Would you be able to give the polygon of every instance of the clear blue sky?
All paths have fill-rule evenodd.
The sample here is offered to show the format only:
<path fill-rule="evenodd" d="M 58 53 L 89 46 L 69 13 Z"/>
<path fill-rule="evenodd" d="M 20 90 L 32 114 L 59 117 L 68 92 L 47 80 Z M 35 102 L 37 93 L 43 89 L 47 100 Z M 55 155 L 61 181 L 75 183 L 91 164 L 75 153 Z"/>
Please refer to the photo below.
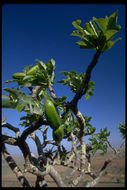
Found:
<path fill-rule="evenodd" d="M 81 39 L 70 35 L 75 28 L 73 27 L 72 22 L 78 19 L 81 19 L 83 24 L 89 21 L 94 16 L 97 18 L 109 16 L 117 10 L 118 10 L 118 24 L 122 26 L 121 30 L 116 37 L 122 37 L 122 40 L 117 42 L 110 50 L 100 56 L 98 63 L 92 74 L 91 80 L 95 82 L 95 90 L 91 100 L 86 101 L 83 96 L 78 105 L 80 111 L 87 116 L 92 116 L 91 124 L 97 128 L 97 133 L 102 128 L 108 127 L 108 129 L 111 133 L 110 141 L 115 146 L 119 146 L 123 141 L 117 128 L 120 122 L 125 122 L 125 6 L 121 4 L 5 4 L 2 8 L 2 88 L 7 87 L 17 87 L 16 83 L 5 84 L 4 81 L 11 79 L 12 74 L 16 72 L 21 72 L 23 68 L 28 65 L 36 63 L 35 59 L 39 59 L 46 63 L 52 58 L 56 61 L 56 68 L 55 72 L 56 76 L 55 81 L 61 80 L 64 77 L 58 72 L 63 71 L 69 71 L 74 70 L 78 72 L 78 73 L 85 72 L 87 67 L 91 60 L 95 52 L 94 50 L 82 50 L 74 43 Z M 7 122 L 19 128 L 20 118 L 22 116 L 26 114 L 22 112 L 20 113 L 14 110 L 2 109 L 2 117 L 7 116 Z M 68 96 L 68 102 L 72 99 L 74 94 L 71 93 L 70 89 L 60 84 L 55 84 L 54 89 L 57 96 Z M 35 149 L 33 141 L 28 138 L 27 142 L 31 142 L 31 147 Z M 8 146 L 12 152 L 17 151 L 18 149 Z M 11 132 L 8 132 L 5 128 L 3 132 L 7 131 L 7 135 L 15 135 Z M 51 130 L 49 130 L 49 137 L 51 137 Z M 67 144 L 68 148 L 71 144 Z M 21 130 L 22 133 L 23 128 Z"/>

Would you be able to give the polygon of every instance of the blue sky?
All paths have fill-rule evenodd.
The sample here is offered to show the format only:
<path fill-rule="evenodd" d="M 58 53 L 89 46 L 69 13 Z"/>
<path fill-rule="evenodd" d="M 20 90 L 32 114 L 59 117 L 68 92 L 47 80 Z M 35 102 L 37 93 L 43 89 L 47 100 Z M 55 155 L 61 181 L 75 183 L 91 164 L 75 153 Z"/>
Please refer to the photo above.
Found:
<path fill-rule="evenodd" d="M 73 27 L 72 22 L 78 19 L 82 20 L 82 25 L 89 21 L 94 16 L 97 18 L 109 16 L 117 10 L 118 10 L 118 24 L 122 27 L 120 32 L 115 37 L 122 37 L 122 40 L 117 42 L 110 50 L 101 55 L 95 69 L 93 70 L 91 80 L 95 82 L 95 90 L 91 100 L 86 101 L 84 97 L 79 101 L 78 108 L 85 116 L 92 116 L 91 124 L 97 128 L 97 133 L 102 128 L 108 127 L 108 130 L 112 133 L 109 139 L 114 146 L 119 146 L 123 141 L 117 128 L 120 122 L 125 122 L 125 6 L 122 4 L 4 4 L 2 8 L 2 88 L 7 87 L 17 87 L 16 83 L 5 84 L 4 81 L 11 79 L 13 73 L 20 72 L 28 65 L 35 64 L 37 59 L 41 60 L 46 63 L 52 58 L 56 61 L 55 81 L 61 80 L 64 76 L 60 75 L 60 71 L 69 71 L 74 70 L 80 73 L 84 73 L 89 63 L 90 63 L 95 52 L 94 50 L 81 50 L 78 45 L 74 45 L 76 41 L 80 40 L 79 38 L 70 35 L 75 28 Z M 14 110 L 2 109 L 2 117 L 7 116 L 7 122 L 19 128 L 20 118 L 22 116 L 26 114 L 22 112 L 20 113 Z M 72 99 L 74 95 L 69 88 L 60 84 L 56 83 L 54 89 L 57 96 L 68 96 L 68 102 Z M 31 148 L 35 150 L 34 143 L 28 137 L 27 142 L 31 144 Z M 8 146 L 9 150 L 13 152 L 18 152 L 18 149 L 10 146 Z M 9 135 L 15 135 L 7 129 L 3 129 L 3 134 L 5 131 Z M 65 146 L 70 147 L 70 144 L 64 141 Z M 51 130 L 49 130 L 48 136 L 51 137 Z M 21 128 L 22 133 L 23 128 Z M 39 136 L 41 135 L 37 132 Z"/>

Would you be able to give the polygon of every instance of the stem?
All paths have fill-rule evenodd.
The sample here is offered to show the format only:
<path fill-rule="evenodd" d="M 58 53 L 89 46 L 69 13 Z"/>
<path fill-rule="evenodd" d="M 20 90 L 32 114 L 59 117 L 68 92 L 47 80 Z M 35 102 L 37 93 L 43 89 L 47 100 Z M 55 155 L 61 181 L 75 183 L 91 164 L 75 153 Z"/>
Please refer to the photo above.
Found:
<path fill-rule="evenodd" d="M 61 177 L 58 173 L 52 166 L 48 165 L 46 168 L 46 170 L 48 170 L 49 175 L 52 177 L 58 186 L 59 187 L 66 187 L 66 186 Z"/>
<path fill-rule="evenodd" d="M 2 127 L 6 127 L 11 130 L 15 132 L 16 134 L 16 138 L 18 138 L 20 134 L 20 132 L 19 128 L 17 128 L 8 123 L 4 123 L 2 126 Z"/>
<path fill-rule="evenodd" d="M 37 95 L 38 91 L 41 87 L 42 86 L 35 86 L 32 90 L 32 98 L 33 98 L 37 99 Z"/>
<path fill-rule="evenodd" d="M 48 87 L 50 94 L 50 95 L 55 101 L 57 98 L 57 97 L 52 87 L 49 85 Z"/>
<path fill-rule="evenodd" d="M 94 56 L 93 59 L 88 67 L 87 66 L 86 75 L 84 81 L 83 87 L 74 97 L 70 103 L 70 104 L 75 105 L 77 105 L 78 100 L 81 99 L 81 98 L 86 92 L 88 88 L 88 84 L 90 80 L 92 71 L 93 69 L 96 65 L 98 61 L 98 59 L 101 53 L 100 51 L 97 51 Z"/>
<path fill-rule="evenodd" d="M 81 113 L 80 112 L 76 107 L 73 111 L 74 111 L 74 115 L 75 114 L 80 125 L 79 139 L 81 148 L 81 159 L 80 157 L 81 161 L 81 171 L 83 172 L 85 169 L 86 155 L 86 144 L 84 138 L 84 130 L 86 125 L 85 120 Z"/>
<path fill-rule="evenodd" d="M 32 125 L 30 127 L 23 131 L 23 132 L 20 138 L 22 140 L 20 141 L 25 141 L 28 135 L 30 134 L 41 127 L 43 125 L 48 123 L 40 119 L 39 121 L 33 121 Z"/>
<path fill-rule="evenodd" d="M 23 187 L 30 187 L 30 185 L 28 181 L 24 175 L 22 173 L 20 169 L 17 164 L 16 164 L 14 160 L 7 150 L 4 144 L 3 144 L 2 148 L 2 152 L 5 159 L 11 169 L 15 174 L 17 178 Z"/>
<path fill-rule="evenodd" d="M 73 170 L 77 170 L 78 169 L 79 157 L 79 156 L 76 145 L 76 139 L 75 135 L 71 132 L 72 145 L 72 149 L 75 155 L 75 169 Z"/>

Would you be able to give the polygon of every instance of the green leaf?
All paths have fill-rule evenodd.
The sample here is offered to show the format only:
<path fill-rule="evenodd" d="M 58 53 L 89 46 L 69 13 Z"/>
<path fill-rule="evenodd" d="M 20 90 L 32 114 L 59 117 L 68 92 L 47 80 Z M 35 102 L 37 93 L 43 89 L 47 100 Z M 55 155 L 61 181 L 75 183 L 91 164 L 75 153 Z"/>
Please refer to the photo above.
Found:
<path fill-rule="evenodd" d="M 10 97 L 8 95 L 2 94 L 2 99 L 10 99 Z"/>
<path fill-rule="evenodd" d="M 29 82 L 25 81 L 20 87 L 20 88 L 27 87 L 32 87 L 32 85 L 33 87 L 32 82 Z"/>
<path fill-rule="evenodd" d="M 95 35 L 95 33 L 93 29 L 94 28 L 92 28 L 90 23 L 86 23 L 83 27 L 84 30 L 86 31 L 87 35 Z"/>
<path fill-rule="evenodd" d="M 86 130 L 85 128 L 85 133 L 84 134 L 85 136 L 90 135 L 92 135 L 96 130 L 96 128 L 92 127 L 92 125 L 87 124 L 88 125 Z"/>
<path fill-rule="evenodd" d="M 39 67 L 42 71 L 46 71 L 46 67 L 47 68 L 45 63 L 44 62 L 37 59 L 35 60 L 38 61 Z"/>
<path fill-rule="evenodd" d="M 14 98 L 20 99 L 21 101 L 15 104 L 13 102 L 13 104 L 17 106 L 13 107 L 15 106 L 12 107 L 17 109 L 16 110 L 20 112 L 20 111 L 24 111 L 29 112 L 33 114 L 34 113 L 41 115 L 43 114 L 42 108 L 43 109 L 40 105 L 40 102 L 37 100 L 36 100 L 30 96 L 27 95 L 27 94 L 20 90 L 16 90 L 11 88 L 4 88 L 4 90 L 8 92 L 12 95 L 16 97 Z M 12 105 L 12 102 L 11 103 Z"/>
<path fill-rule="evenodd" d="M 82 49 L 93 49 L 94 47 L 93 43 L 89 42 L 91 41 L 83 40 L 85 41 L 80 41 L 76 42 L 76 44 L 81 46 L 79 47 Z"/>
<path fill-rule="evenodd" d="M 82 49 L 94 49 L 99 51 L 104 52 L 111 48 L 115 42 L 119 40 L 120 38 L 113 42 L 111 41 L 114 36 L 118 33 L 121 28 L 121 26 L 119 25 L 117 25 L 117 11 L 108 17 L 107 16 L 104 18 L 98 18 L 93 17 L 93 20 L 91 20 L 82 27 L 78 25 L 82 22 L 80 21 L 74 21 L 73 23 L 74 27 L 78 30 L 74 31 L 73 31 L 72 35 L 80 37 L 83 40 L 81 41 L 76 42 L 80 47 Z"/>
<path fill-rule="evenodd" d="M 18 81 L 16 79 L 12 79 L 10 80 L 4 81 L 4 83 L 9 83 Z"/>
<path fill-rule="evenodd" d="M 32 77 L 32 75 L 26 75 L 23 79 L 24 81 L 28 79 L 31 79 Z"/>
<path fill-rule="evenodd" d="M 68 78 L 61 80 L 63 81 L 56 81 L 59 83 L 63 83 L 61 84 L 69 86 L 72 92 L 76 93 L 82 89 L 83 87 L 85 75 L 85 72 L 83 75 L 81 72 L 80 76 L 77 72 L 73 71 L 67 72 L 64 71 L 60 73 L 62 74 Z M 88 85 L 88 89 L 85 96 L 85 97 L 87 100 L 91 98 L 90 97 L 93 95 L 94 85 L 95 83 L 91 81 L 91 83 L 90 81 Z"/>
<path fill-rule="evenodd" d="M 33 65 L 29 65 L 27 66 L 23 69 L 23 73 L 27 73 Z"/>
<path fill-rule="evenodd" d="M 37 114 L 41 116 L 43 115 L 43 108 L 41 107 L 34 106 L 32 112 L 35 114 Z"/>
<path fill-rule="evenodd" d="M 36 120 L 36 122 L 42 118 L 42 116 L 36 114 L 32 114 L 32 115 L 28 113 L 27 114 L 27 115 L 20 118 L 20 120 L 25 120 L 19 124 L 22 126 L 28 127 L 32 125 L 34 121 L 35 122 Z"/>
<path fill-rule="evenodd" d="M 49 80 L 50 85 L 52 85 L 55 77 L 54 71 L 55 69 L 55 62 L 52 58 L 49 62 L 48 60 L 47 67 L 47 73 L 48 73 L 50 80 L 49 78 L 50 82 Z"/>
<path fill-rule="evenodd" d="M 93 154 L 98 150 L 102 150 L 101 156 L 102 155 L 104 155 L 107 151 L 107 146 L 106 141 L 107 143 L 107 138 L 110 134 L 110 132 L 107 132 L 107 128 L 103 128 L 105 129 L 100 129 L 100 132 L 96 134 L 92 134 L 92 137 L 88 139 L 92 142 L 91 143 L 93 150 L 92 149 Z"/>
<path fill-rule="evenodd" d="M 107 41 L 111 40 L 118 32 L 117 30 L 107 30 L 104 34 L 106 38 Z"/>
<path fill-rule="evenodd" d="M 89 82 L 87 91 L 86 92 L 85 96 L 86 100 L 89 100 L 93 94 L 93 92 L 95 88 L 94 89 L 95 82 L 91 81 L 92 82 Z"/>
<path fill-rule="evenodd" d="M 96 19 L 98 18 L 93 17 L 93 19 L 98 25 L 103 32 L 105 32 L 107 28 L 108 20 L 103 18 Z"/>
<path fill-rule="evenodd" d="M 69 71 L 71 72 L 61 72 L 61 74 L 62 74 L 67 77 L 67 78 L 61 81 L 56 81 L 63 84 L 64 85 L 66 85 L 70 87 L 73 93 L 74 92 L 75 93 L 81 89 L 82 85 L 82 80 L 83 80 L 79 74 L 78 76 L 78 73 L 74 71 Z"/>
<path fill-rule="evenodd" d="M 81 46 L 86 46 L 88 45 L 84 42 L 86 41 L 79 41 L 75 43 Z"/>
<path fill-rule="evenodd" d="M 4 88 L 4 90 L 8 92 L 14 96 L 22 100 L 24 100 L 26 98 L 30 100 L 31 97 L 26 94 L 22 91 L 11 88 Z"/>
<path fill-rule="evenodd" d="M 42 86 L 41 88 L 39 88 L 37 95 L 37 96 L 39 100 L 40 101 L 41 101 L 45 98 L 47 93 L 46 88 L 45 90 Z"/>
<path fill-rule="evenodd" d="M 17 107 L 16 105 L 16 110 L 19 112 L 23 111 L 26 104 L 25 102 L 21 102 L 23 103 L 18 103 Z"/>
<path fill-rule="evenodd" d="M 72 36 L 76 36 L 82 38 L 83 40 L 84 34 L 87 34 L 84 29 L 84 33 L 81 32 L 77 30 L 73 31 L 71 34 Z"/>
<path fill-rule="evenodd" d="M 102 52 L 104 52 L 110 49 L 117 41 L 121 40 L 121 38 L 118 38 L 114 41 L 108 41 L 102 50 Z"/>
<path fill-rule="evenodd" d="M 14 101 L 8 100 L 9 101 L 2 100 L 2 108 L 15 109 L 17 105 L 17 103 L 13 102 Z"/>
<path fill-rule="evenodd" d="M 54 72 L 55 68 L 55 62 L 52 58 L 51 61 L 50 59 L 46 65 L 44 62 L 43 62 L 39 60 L 37 60 L 39 65 L 40 71 L 39 73 L 38 71 L 36 78 L 40 81 L 38 82 L 42 85 L 46 85 L 46 87 L 49 85 L 53 85 L 55 76 Z"/>
<path fill-rule="evenodd" d="M 122 28 L 121 27 L 120 25 L 117 25 L 117 16 L 118 18 L 117 14 L 118 16 L 118 11 L 115 12 L 111 15 L 110 15 L 107 27 L 107 29 L 109 29 L 113 30 L 113 29 L 118 31 Z"/>
<path fill-rule="evenodd" d="M 122 134 L 122 138 L 124 139 L 126 134 L 126 125 L 124 123 L 120 123 L 120 126 L 117 128 L 119 129 L 121 134 Z"/>
<path fill-rule="evenodd" d="M 79 25 L 81 24 L 81 20 L 75 20 L 77 21 L 73 21 L 72 23 L 75 28 L 81 31 L 82 31 L 82 29 Z"/>
<path fill-rule="evenodd" d="M 91 20 L 90 22 L 89 22 L 94 34 L 94 35 L 98 37 L 100 32 L 97 27 L 95 23 L 93 23 L 95 22 Z"/>
<path fill-rule="evenodd" d="M 67 96 L 62 96 L 64 97 L 60 97 L 55 100 L 55 106 L 58 106 L 64 103 L 65 103 L 65 102 L 67 98 Z"/>

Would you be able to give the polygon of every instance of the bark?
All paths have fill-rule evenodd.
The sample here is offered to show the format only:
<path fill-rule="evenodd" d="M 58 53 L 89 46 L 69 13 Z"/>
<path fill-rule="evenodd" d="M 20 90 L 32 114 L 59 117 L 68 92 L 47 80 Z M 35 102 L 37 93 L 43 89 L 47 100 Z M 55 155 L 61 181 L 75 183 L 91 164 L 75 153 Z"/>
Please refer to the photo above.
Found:
<path fill-rule="evenodd" d="M 99 181 L 101 177 L 104 173 L 107 167 L 112 161 L 115 157 L 116 159 L 116 155 L 117 156 L 120 154 L 121 150 L 125 144 L 125 141 L 116 152 L 115 150 L 113 156 L 112 155 L 109 159 L 105 160 L 104 164 L 103 165 L 100 169 L 99 174 L 98 176 L 94 176 L 94 180 L 90 182 L 85 186 L 87 187 L 94 187 Z M 114 150 L 113 146 L 111 144 L 109 145 L 111 149 L 112 147 L 113 149 Z"/>
<path fill-rule="evenodd" d="M 79 139 L 81 148 L 81 159 L 80 157 L 81 163 L 81 170 L 84 171 L 85 170 L 86 156 L 86 145 L 84 137 L 84 130 L 86 125 L 84 117 L 82 115 L 78 109 L 76 108 L 77 109 L 73 110 L 75 114 L 80 125 Z"/>
<path fill-rule="evenodd" d="M 48 140 L 47 137 L 47 131 L 49 126 L 47 124 L 44 129 L 43 131 L 41 128 L 39 129 L 42 133 L 43 139 L 43 144 L 41 146 L 43 150 L 45 148 L 47 144 L 57 145 L 57 143 L 53 140 Z"/>
<path fill-rule="evenodd" d="M 48 165 L 47 165 L 46 169 L 49 174 L 54 180 L 58 186 L 59 187 L 67 187 L 67 186 L 63 181 L 61 177 L 58 173 L 52 166 Z"/>
<path fill-rule="evenodd" d="M 88 167 L 87 171 L 88 169 L 88 172 L 91 172 L 91 155 L 89 154 L 88 153 L 86 157 L 87 159 Z"/>
<path fill-rule="evenodd" d="M 4 118 L 2 120 L 2 125 L 4 122 L 7 118 L 5 115 Z"/>
<path fill-rule="evenodd" d="M 37 179 L 35 183 L 35 187 L 47 187 L 48 186 L 45 180 L 43 180 L 45 179 L 40 176 L 37 176 Z"/>
<path fill-rule="evenodd" d="M 32 93 L 32 97 L 36 99 L 37 99 L 37 95 L 38 91 L 41 87 L 42 86 L 35 86 L 32 90 L 31 88 Z"/>
<path fill-rule="evenodd" d="M 77 103 L 86 92 L 88 88 L 88 84 L 90 80 L 92 71 L 93 69 L 96 65 L 98 61 L 98 59 L 101 53 L 100 51 L 97 51 L 93 57 L 93 59 L 89 65 L 88 66 L 86 71 L 86 75 L 84 81 L 83 88 L 77 93 L 76 94 L 72 100 L 71 103 L 71 105 L 76 105 L 77 107 Z"/>
<path fill-rule="evenodd" d="M 3 144 L 2 148 L 2 152 L 5 159 L 7 163 L 13 172 L 16 176 L 18 180 L 23 187 L 30 187 L 30 185 L 28 181 L 25 176 L 24 176 L 22 172 L 12 157 L 8 152 L 4 144 Z"/>
<path fill-rule="evenodd" d="M 47 159 L 45 155 L 42 150 L 40 141 L 38 137 L 34 134 L 32 134 L 32 138 L 35 142 L 37 147 L 38 153 L 40 157 L 40 160 L 42 160 L 43 165 L 42 165 L 44 168 L 46 172 L 46 174 L 49 174 L 54 180 L 59 187 L 64 187 L 64 183 L 61 177 L 57 171 L 50 165 L 49 164 Z"/>
<path fill-rule="evenodd" d="M 50 95 L 55 101 L 57 98 L 57 97 L 52 87 L 49 85 L 48 87 L 50 94 Z"/>
<path fill-rule="evenodd" d="M 72 149 L 75 155 L 75 167 L 76 171 L 78 168 L 79 160 L 79 156 L 76 145 L 76 139 L 75 135 L 71 132 L 72 145 Z"/>
<path fill-rule="evenodd" d="M 16 138 L 18 138 L 20 134 L 19 128 L 17 128 L 8 123 L 4 123 L 3 122 L 2 127 L 5 127 L 15 132 L 16 136 Z"/>
<path fill-rule="evenodd" d="M 2 137 L 2 142 L 4 143 L 8 143 L 6 144 L 17 146 L 18 145 L 17 138 L 12 137 L 5 135 L 0 136 Z"/>

